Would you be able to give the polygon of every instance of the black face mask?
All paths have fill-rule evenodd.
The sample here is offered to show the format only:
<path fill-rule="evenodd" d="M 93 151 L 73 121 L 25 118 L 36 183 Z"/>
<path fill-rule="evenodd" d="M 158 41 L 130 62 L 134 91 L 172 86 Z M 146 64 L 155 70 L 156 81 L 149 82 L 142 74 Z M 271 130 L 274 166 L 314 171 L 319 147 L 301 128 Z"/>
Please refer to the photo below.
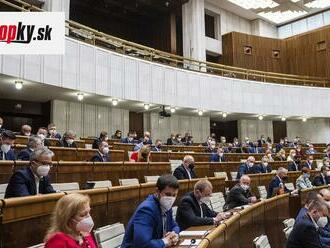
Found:
<path fill-rule="evenodd" d="M 282 178 L 282 181 L 287 181 L 288 179 L 288 177 L 286 176 Z"/>
<path fill-rule="evenodd" d="M 141 153 L 141 155 L 143 159 L 147 159 L 148 158 L 148 154 L 146 153 Z"/>
<path fill-rule="evenodd" d="M 159 145 L 157 147 L 158 149 L 162 149 L 160 148 L 163 146 Z"/>
<path fill-rule="evenodd" d="M 191 164 L 189 164 L 189 169 L 193 170 L 195 166 L 195 164 L 193 163 Z"/>

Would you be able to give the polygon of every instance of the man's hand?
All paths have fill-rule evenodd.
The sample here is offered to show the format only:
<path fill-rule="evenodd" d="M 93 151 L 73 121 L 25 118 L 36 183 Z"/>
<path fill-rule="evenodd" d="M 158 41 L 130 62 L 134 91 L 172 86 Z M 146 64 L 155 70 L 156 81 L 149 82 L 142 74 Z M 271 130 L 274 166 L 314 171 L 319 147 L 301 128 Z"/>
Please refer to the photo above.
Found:
<path fill-rule="evenodd" d="M 257 202 L 257 198 L 254 196 L 253 196 L 249 198 L 249 202 L 252 203 L 256 203 Z"/>
<path fill-rule="evenodd" d="M 175 246 L 179 240 L 178 235 L 179 234 L 177 234 L 174 231 L 166 233 L 165 238 L 168 242 L 168 247 Z"/>

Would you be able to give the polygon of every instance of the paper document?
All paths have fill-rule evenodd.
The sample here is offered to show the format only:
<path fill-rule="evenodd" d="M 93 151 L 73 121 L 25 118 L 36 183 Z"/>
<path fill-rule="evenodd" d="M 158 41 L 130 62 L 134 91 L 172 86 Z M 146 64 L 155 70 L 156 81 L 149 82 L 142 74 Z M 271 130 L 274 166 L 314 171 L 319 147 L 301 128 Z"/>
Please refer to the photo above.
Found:
<path fill-rule="evenodd" d="M 179 235 L 180 237 L 185 236 L 203 236 L 208 234 L 208 231 L 206 230 L 204 231 L 183 231 L 179 233 Z"/>

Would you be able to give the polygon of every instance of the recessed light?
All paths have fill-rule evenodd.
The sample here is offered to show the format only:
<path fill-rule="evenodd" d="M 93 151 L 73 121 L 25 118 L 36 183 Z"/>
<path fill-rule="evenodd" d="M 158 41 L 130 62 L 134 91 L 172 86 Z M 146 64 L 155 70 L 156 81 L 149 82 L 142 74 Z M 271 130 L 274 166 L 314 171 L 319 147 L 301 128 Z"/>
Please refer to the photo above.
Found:
<path fill-rule="evenodd" d="M 223 112 L 222 115 L 223 118 L 226 118 L 228 114 L 225 112 Z"/>
<path fill-rule="evenodd" d="M 144 108 L 145 110 L 149 110 L 150 106 L 150 104 L 144 104 Z"/>
<path fill-rule="evenodd" d="M 259 120 L 263 120 L 264 116 L 263 118 L 263 115 L 259 115 L 258 118 Z"/>
<path fill-rule="evenodd" d="M 112 105 L 115 106 L 118 104 L 118 99 L 112 99 Z"/>
<path fill-rule="evenodd" d="M 77 93 L 77 97 L 79 101 L 82 101 L 84 98 L 84 94 L 82 93 Z"/>
<path fill-rule="evenodd" d="M 281 118 L 281 121 L 286 121 L 286 119 L 283 115 Z"/>
<path fill-rule="evenodd" d="M 15 87 L 17 90 L 21 90 L 23 86 L 23 81 L 15 81 Z"/>
<path fill-rule="evenodd" d="M 305 118 L 304 116 L 302 119 L 303 122 L 306 122 L 307 120 L 306 116 Z"/>
<path fill-rule="evenodd" d="M 171 107 L 170 110 L 171 113 L 175 113 L 176 109 L 175 107 Z"/>
<path fill-rule="evenodd" d="M 198 115 L 201 116 L 203 115 L 203 110 L 198 110 Z"/>

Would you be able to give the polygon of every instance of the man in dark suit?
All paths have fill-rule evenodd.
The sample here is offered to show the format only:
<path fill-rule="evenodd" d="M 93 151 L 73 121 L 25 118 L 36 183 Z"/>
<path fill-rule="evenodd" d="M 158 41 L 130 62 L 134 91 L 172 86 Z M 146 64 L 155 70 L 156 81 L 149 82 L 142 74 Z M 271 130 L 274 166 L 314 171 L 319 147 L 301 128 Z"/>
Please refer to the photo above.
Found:
<path fill-rule="evenodd" d="M 300 162 L 297 156 L 294 156 L 293 160 L 289 162 L 288 167 L 288 171 L 299 171 L 300 169 L 300 164 L 299 164 Z"/>
<path fill-rule="evenodd" d="M 173 145 L 175 138 L 175 134 L 172 133 L 170 137 L 170 138 L 167 139 L 166 145 Z"/>
<path fill-rule="evenodd" d="M 279 167 L 277 171 L 277 175 L 272 179 L 268 187 L 267 196 L 267 198 L 270 198 L 278 194 L 280 190 L 283 190 L 284 193 L 288 193 L 291 191 L 289 190 L 288 190 L 284 184 L 283 180 L 286 180 L 287 176 L 288 170 L 282 167 Z"/>
<path fill-rule="evenodd" d="M 314 200 L 309 204 L 307 213 L 298 221 L 296 222 L 289 236 L 286 248 L 321 248 L 323 247 L 320 241 L 319 232 L 319 228 L 323 228 L 320 220 L 327 219 L 328 212 L 328 208 L 324 201 L 318 200 Z"/>
<path fill-rule="evenodd" d="M 276 153 L 278 153 L 282 148 L 283 150 L 284 144 L 284 139 L 280 139 L 280 141 L 277 145 L 276 143 Z"/>
<path fill-rule="evenodd" d="M 4 130 L 6 131 L 2 132 L 0 142 L 1 147 L 0 152 L 0 160 L 16 160 L 15 154 L 13 149 L 10 147 L 13 145 L 16 138 L 15 134 L 12 131 L 8 130 Z"/>
<path fill-rule="evenodd" d="M 61 139 L 61 135 L 58 133 L 57 133 L 56 129 L 56 125 L 54 123 L 50 123 L 48 126 L 48 131 L 49 135 L 48 138 L 58 139 L 59 140 Z"/>
<path fill-rule="evenodd" d="M 196 183 L 194 187 L 194 191 L 188 193 L 181 199 L 177 209 L 176 220 L 181 230 L 184 230 L 192 226 L 213 225 L 219 224 L 219 222 L 227 217 L 227 215 L 223 213 L 217 213 L 210 209 L 207 205 L 209 203 L 213 188 L 211 183 L 207 179 L 202 179 Z"/>
<path fill-rule="evenodd" d="M 226 159 L 224 153 L 224 149 L 221 147 L 218 148 L 216 153 L 212 153 L 210 157 L 210 162 L 226 162 Z"/>
<path fill-rule="evenodd" d="M 38 138 L 39 136 L 42 142 L 43 146 L 47 146 L 47 147 L 51 146 L 51 145 L 50 141 L 46 138 L 48 134 L 47 128 L 43 127 L 39 127 L 37 134 Z"/>
<path fill-rule="evenodd" d="M 27 124 L 23 125 L 22 124 L 21 130 L 19 134 L 20 135 L 25 136 L 29 136 L 27 137 L 31 136 L 32 129 L 30 125 L 25 125 Z"/>
<path fill-rule="evenodd" d="M 240 165 L 238 170 L 237 177 L 236 179 L 240 179 L 242 175 L 249 174 L 253 174 L 258 173 L 258 170 L 255 166 L 254 168 L 255 162 L 255 158 L 253 156 L 249 156 L 245 163 Z"/>
<path fill-rule="evenodd" d="M 194 158 L 190 155 L 186 155 L 183 160 L 183 164 L 176 168 L 173 174 L 178 180 L 188 179 L 192 179 L 197 177 L 195 172 L 194 169 Z"/>
<path fill-rule="evenodd" d="M 3 127 L 3 122 L 4 124 L 3 118 L 0 117 L 0 136 L 1 134 L 1 133 L 5 131 L 5 129 Z"/>
<path fill-rule="evenodd" d="M 261 138 L 257 141 L 258 143 L 258 147 L 262 147 L 264 143 L 265 144 L 266 144 L 266 140 L 264 135 L 261 135 Z"/>
<path fill-rule="evenodd" d="M 130 144 L 135 144 L 137 141 L 134 139 L 135 133 L 134 131 L 129 131 L 129 133 L 128 133 L 126 138 L 122 138 L 121 141 L 121 143 Z"/>
<path fill-rule="evenodd" d="M 156 185 L 156 191 L 154 194 L 150 195 L 139 205 L 128 223 L 123 241 L 120 248 L 143 247 L 159 247 L 163 248 L 168 247 L 172 247 L 176 245 L 178 241 L 178 235 L 180 230 L 176 222 L 173 220 L 172 207 L 178 193 L 179 184 L 176 178 L 171 175 L 163 175 L 158 178 Z"/>
<path fill-rule="evenodd" d="M 91 161 L 94 162 L 110 162 L 109 150 L 109 146 L 107 142 L 105 141 L 101 141 L 103 142 L 99 143 L 99 147 L 97 153 L 92 157 Z"/>
<path fill-rule="evenodd" d="M 108 139 L 108 133 L 106 131 L 102 131 L 99 136 L 99 138 L 95 139 L 92 145 L 93 150 L 94 149 L 98 149 L 99 145 L 102 141 L 106 141 L 107 143 Z"/>
<path fill-rule="evenodd" d="M 270 163 L 269 165 L 269 161 L 268 157 L 264 156 L 262 159 L 261 164 L 258 165 L 258 173 L 271 173 L 272 169 Z"/>
<path fill-rule="evenodd" d="M 151 147 L 151 151 L 156 152 L 161 152 L 162 150 L 162 141 L 159 139 L 157 139 L 155 143 L 155 146 Z"/>
<path fill-rule="evenodd" d="M 233 209 L 233 208 L 257 202 L 257 197 L 253 196 L 250 190 L 250 186 L 251 180 L 249 176 L 245 175 L 243 175 L 240 179 L 240 183 L 236 185 L 230 190 L 228 196 L 227 194 L 226 202 L 223 208 L 225 212 L 226 211 Z"/>
<path fill-rule="evenodd" d="M 71 130 L 66 131 L 63 135 L 63 138 L 59 145 L 61 147 L 73 148 L 77 148 L 78 147 L 76 143 L 74 142 L 75 138 L 75 133 Z"/>
<path fill-rule="evenodd" d="M 314 169 L 313 166 L 314 168 L 313 163 L 313 156 L 311 155 L 310 154 L 307 158 L 307 159 L 304 165 L 302 166 L 308 168 L 309 170 L 313 170 Z"/>
<path fill-rule="evenodd" d="M 330 171 L 328 167 L 324 165 L 321 168 L 320 174 L 314 177 L 313 184 L 315 186 L 320 186 L 330 184 Z"/>
<path fill-rule="evenodd" d="M 256 142 L 252 143 L 248 148 L 248 153 L 257 154 L 257 153 L 261 153 L 263 152 L 263 148 L 262 147 L 258 147 L 258 143 Z"/>
<path fill-rule="evenodd" d="M 30 159 L 30 157 L 34 150 L 42 147 L 42 140 L 37 136 L 30 136 L 28 140 L 27 147 L 26 149 L 21 150 L 18 154 L 17 158 L 18 160 L 29 161 Z"/>
<path fill-rule="evenodd" d="M 30 158 L 30 166 L 15 172 L 10 179 L 5 194 L 5 198 L 26 196 L 33 195 L 42 194 L 55 193 L 55 191 L 51 185 L 49 181 L 48 174 L 52 164 L 52 156 L 55 154 L 47 148 L 43 147 L 33 151 Z"/>

